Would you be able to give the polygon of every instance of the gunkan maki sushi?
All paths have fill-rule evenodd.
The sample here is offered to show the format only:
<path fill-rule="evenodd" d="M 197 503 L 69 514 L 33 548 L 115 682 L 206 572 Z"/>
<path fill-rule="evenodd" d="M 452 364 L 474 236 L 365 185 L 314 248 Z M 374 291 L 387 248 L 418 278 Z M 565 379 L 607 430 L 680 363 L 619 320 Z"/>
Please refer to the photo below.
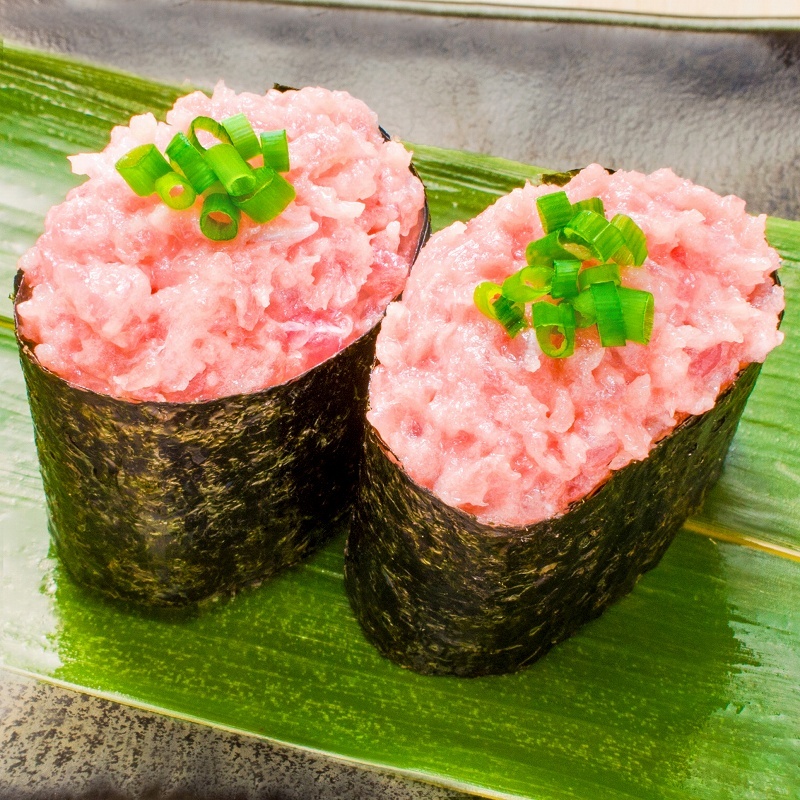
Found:
<path fill-rule="evenodd" d="M 781 340 L 782 289 L 776 280 L 779 258 L 764 240 L 765 217 L 749 217 L 740 198 L 719 196 L 664 169 L 649 175 L 607 171 L 593 164 L 563 186 L 529 186 L 512 192 L 466 225 L 457 223 L 430 238 L 399 301 L 390 305 L 377 342 L 377 364 L 371 378 L 361 478 L 346 551 L 345 580 L 351 603 L 368 639 L 388 658 L 421 673 L 471 676 L 512 671 L 528 665 L 632 588 L 642 573 L 656 565 L 687 516 L 698 509 L 716 478 L 763 360 Z"/>
<path fill-rule="evenodd" d="M 372 110 L 347 93 L 315 88 L 237 94 L 220 83 L 210 97 L 198 91 L 178 100 L 163 123 L 146 113 L 111 131 L 110 144 L 100 153 L 73 156 L 73 171 L 89 178 L 48 213 L 45 232 L 20 262 L 15 299 L 17 334 L 33 417 L 53 543 L 66 570 L 81 583 L 108 596 L 145 605 L 178 606 L 255 583 L 302 558 L 327 540 L 349 509 L 359 457 L 366 389 L 377 327 L 390 300 L 399 294 L 428 229 L 423 186 L 410 167 L 410 153 L 381 129 Z"/>

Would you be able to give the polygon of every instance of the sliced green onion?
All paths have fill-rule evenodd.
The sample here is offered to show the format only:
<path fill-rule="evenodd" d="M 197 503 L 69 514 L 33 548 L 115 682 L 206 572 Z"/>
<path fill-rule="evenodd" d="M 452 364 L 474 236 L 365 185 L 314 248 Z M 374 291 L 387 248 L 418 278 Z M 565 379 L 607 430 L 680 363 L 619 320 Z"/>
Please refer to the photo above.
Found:
<path fill-rule="evenodd" d="M 603 216 L 592 211 L 581 211 L 566 224 L 560 235 L 560 244 L 577 258 L 584 260 L 595 257 L 602 261 L 606 261 L 626 243 L 620 231 L 609 223 Z"/>
<path fill-rule="evenodd" d="M 557 231 L 529 243 L 526 249 L 526 259 L 529 265 L 535 265 L 538 259 L 543 258 L 553 259 L 557 258 L 562 259 L 569 259 L 573 258 L 572 254 L 562 247 L 559 242 L 559 234 Z"/>
<path fill-rule="evenodd" d="M 553 269 L 549 267 L 534 267 L 528 266 L 508 277 L 502 285 L 502 292 L 503 296 L 514 302 L 523 303 L 528 303 L 550 292 L 553 278 Z"/>
<path fill-rule="evenodd" d="M 596 253 L 592 245 L 594 239 L 608 224 L 604 217 L 592 211 L 581 211 L 570 220 L 559 233 L 559 244 L 576 258 L 582 261 L 596 257 Z"/>
<path fill-rule="evenodd" d="M 546 235 L 528 244 L 525 253 L 528 266 L 507 278 L 501 286 L 487 281 L 475 288 L 474 302 L 485 315 L 500 322 L 513 337 L 528 324 L 525 314 L 525 303 L 533 302 L 531 318 L 542 352 L 553 357 L 566 357 L 574 352 L 576 329 L 597 325 L 601 344 L 605 347 L 624 346 L 628 340 L 647 344 L 652 334 L 654 314 L 654 298 L 650 293 L 621 286 L 620 266 L 641 265 L 647 257 L 646 239 L 643 232 L 629 216 L 619 214 L 610 223 L 606 218 L 602 198 L 594 197 L 571 204 L 564 191 L 543 196 L 537 200 L 537 209 Z M 549 293 L 547 301 L 538 299 Z"/>
<path fill-rule="evenodd" d="M 554 260 L 554 272 L 552 284 L 551 295 L 554 299 L 569 297 L 573 297 L 578 294 L 578 276 L 581 266 L 581 262 L 576 260 Z"/>
<path fill-rule="evenodd" d="M 618 214 L 612 219 L 610 224 L 619 230 L 624 240 L 624 244 L 613 257 L 616 262 L 622 265 L 642 266 L 647 256 L 647 247 L 646 238 L 643 231 L 628 215 Z"/>
<path fill-rule="evenodd" d="M 546 355 L 556 358 L 562 358 L 570 356 L 574 351 L 575 316 L 571 305 L 566 302 L 556 305 L 543 300 L 532 304 L 532 317 L 537 340 L 542 351 Z"/>
<path fill-rule="evenodd" d="M 215 241 L 227 241 L 235 238 L 238 232 L 240 212 L 228 195 L 221 193 L 215 193 L 207 196 L 203 204 L 200 217 L 200 229 L 206 237 Z"/>
<path fill-rule="evenodd" d="M 576 328 L 586 328 L 596 323 L 596 306 L 591 292 L 587 289 L 580 292 L 577 297 L 573 298 L 571 301 L 575 315 L 576 323 Z"/>
<path fill-rule="evenodd" d="M 137 195 L 145 197 L 151 195 L 155 190 L 155 183 L 157 179 L 173 170 L 154 144 L 144 144 L 133 149 L 119 159 L 115 165 L 116 169 L 130 187 Z"/>
<path fill-rule="evenodd" d="M 611 282 L 591 284 L 590 289 L 596 307 L 596 321 L 601 343 L 603 347 L 624 346 L 626 342 L 626 328 L 617 287 Z"/>
<path fill-rule="evenodd" d="M 545 233 L 549 233 L 559 229 L 568 223 L 575 213 L 572 209 L 572 205 L 564 191 L 559 191 L 536 198 L 536 204 L 538 213 Z"/>
<path fill-rule="evenodd" d="M 178 133 L 173 137 L 165 152 L 172 162 L 179 167 L 191 185 L 198 194 L 203 193 L 213 185 L 218 178 L 206 163 L 202 155 L 191 143 L 184 133 Z"/>
<path fill-rule="evenodd" d="M 594 283 L 606 282 L 610 281 L 619 286 L 621 283 L 621 279 L 618 265 L 614 263 L 607 263 L 583 269 L 578 276 L 578 286 L 580 290 L 584 290 Z"/>
<path fill-rule="evenodd" d="M 187 179 L 173 171 L 171 171 L 157 179 L 155 183 L 155 189 L 162 201 L 171 208 L 178 210 L 188 209 L 195 201 L 197 194 Z"/>
<path fill-rule="evenodd" d="M 265 223 L 277 217 L 296 197 L 296 193 L 292 185 L 284 178 L 269 167 L 255 169 L 256 187 L 249 195 L 232 198 L 235 205 L 257 223 Z"/>
<path fill-rule="evenodd" d="M 493 306 L 496 316 L 497 321 L 505 328 L 509 335 L 513 338 L 522 330 L 527 327 L 527 323 L 524 313 L 524 307 L 507 299 L 507 298 L 501 295 L 498 299 L 494 301 Z"/>
<path fill-rule="evenodd" d="M 476 286 L 473 295 L 473 300 L 477 308 L 486 316 L 491 319 L 496 320 L 497 316 L 494 306 L 494 301 L 501 295 L 502 291 L 501 286 L 495 283 L 486 281 Z"/>
<path fill-rule="evenodd" d="M 258 138 L 255 134 L 249 121 L 244 113 L 240 113 L 222 121 L 221 124 L 228 135 L 231 143 L 236 149 L 245 161 L 249 160 L 257 155 L 261 152 L 261 148 Z"/>
<path fill-rule="evenodd" d="M 605 212 L 603 201 L 600 197 L 593 197 L 584 200 L 578 201 L 573 204 L 573 213 L 576 214 L 582 211 L 588 210 L 604 216 Z"/>
<path fill-rule="evenodd" d="M 260 136 L 261 148 L 264 161 L 264 166 L 268 166 L 278 172 L 286 172 L 290 170 L 288 143 L 286 129 L 274 131 L 262 132 Z"/>
<path fill-rule="evenodd" d="M 613 258 L 616 253 L 625 246 L 625 241 L 621 232 L 615 227 L 608 223 L 605 228 L 594 238 L 593 246 L 598 258 L 602 261 L 607 261 Z"/>
<path fill-rule="evenodd" d="M 638 343 L 647 344 L 651 338 L 654 316 L 654 296 L 649 292 L 623 287 L 619 287 L 618 292 L 624 321 L 626 338 Z"/>
<path fill-rule="evenodd" d="M 188 138 L 191 144 L 201 153 L 205 153 L 207 150 L 200 142 L 195 131 L 200 130 L 205 131 L 213 136 L 221 143 L 231 144 L 231 138 L 223 126 L 218 122 L 212 118 L 205 116 L 199 116 L 194 119 L 190 125 L 188 133 Z"/>
<path fill-rule="evenodd" d="M 532 251 L 530 260 L 527 266 L 539 268 L 546 268 L 552 271 L 554 259 L 552 257 L 540 254 L 534 251 Z"/>
<path fill-rule="evenodd" d="M 255 189 L 256 179 L 253 170 L 241 156 L 232 144 L 218 144 L 205 151 L 205 158 L 208 164 L 220 180 L 228 194 L 235 196 L 247 195 Z"/>

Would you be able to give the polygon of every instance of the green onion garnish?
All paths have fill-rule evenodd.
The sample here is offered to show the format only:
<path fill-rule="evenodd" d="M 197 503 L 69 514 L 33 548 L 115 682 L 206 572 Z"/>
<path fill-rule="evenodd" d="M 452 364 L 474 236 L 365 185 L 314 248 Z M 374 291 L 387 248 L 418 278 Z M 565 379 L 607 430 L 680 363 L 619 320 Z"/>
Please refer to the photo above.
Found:
<path fill-rule="evenodd" d="M 604 204 L 601 198 L 597 197 L 593 197 L 584 200 L 578 201 L 573 204 L 573 215 L 585 210 L 594 212 L 600 215 L 605 216 Z"/>
<path fill-rule="evenodd" d="M 229 196 L 222 193 L 215 193 L 207 196 L 204 201 L 200 217 L 200 228 L 206 237 L 215 241 L 227 241 L 235 238 L 238 232 L 240 213 Z"/>
<path fill-rule="evenodd" d="M 532 318 L 537 340 L 543 353 L 553 358 L 562 358 L 570 356 L 574 351 L 575 314 L 572 307 L 568 302 L 555 305 L 546 301 L 538 301 L 532 305 Z"/>
<path fill-rule="evenodd" d="M 576 260 L 554 260 L 554 273 L 550 295 L 555 299 L 569 297 L 575 297 L 578 293 L 578 274 L 581 267 L 581 262 Z"/>
<path fill-rule="evenodd" d="M 206 161 L 217 176 L 227 192 L 233 196 L 242 196 L 254 191 L 256 184 L 256 178 L 253 170 L 247 162 L 243 160 L 236 148 L 231 144 L 219 144 L 208 149 L 204 154 Z"/>
<path fill-rule="evenodd" d="M 231 144 L 231 138 L 221 123 L 218 122 L 212 118 L 204 116 L 199 116 L 194 119 L 190 125 L 188 133 L 188 138 L 191 144 L 201 153 L 206 153 L 207 149 L 201 144 L 195 131 L 202 130 L 210 134 L 221 143 Z"/>
<path fill-rule="evenodd" d="M 477 285 L 473 293 L 473 301 L 479 310 L 490 319 L 497 320 L 497 315 L 494 306 L 494 301 L 501 296 L 502 290 L 500 285 L 486 281 Z"/>
<path fill-rule="evenodd" d="M 133 191 L 138 195 L 144 197 L 151 195 L 155 190 L 155 181 L 173 170 L 154 144 L 143 144 L 130 151 L 116 162 L 115 166 L 117 170 Z"/>
<path fill-rule="evenodd" d="M 603 261 L 611 260 L 625 245 L 624 236 L 618 228 L 612 225 L 601 215 L 593 211 L 584 211 L 578 213 L 564 228 L 561 235 L 562 245 L 568 250 L 584 260 L 593 257 Z"/>
<path fill-rule="evenodd" d="M 120 158 L 115 167 L 133 190 L 142 197 L 157 192 L 162 201 L 173 209 L 182 210 L 192 206 L 198 194 L 206 195 L 201 211 L 200 228 L 207 237 L 216 241 L 227 241 L 237 236 L 242 210 L 257 223 L 267 222 L 278 216 L 297 197 L 294 187 L 278 173 L 290 171 L 286 130 L 267 132 L 257 137 L 245 115 L 241 112 L 220 123 L 210 117 L 198 116 L 192 121 L 187 135 L 176 133 L 165 150 L 172 167 L 153 144 L 139 146 Z M 198 131 L 205 131 L 220 142 L 205 149 L 198 139 Z M 247 161 L 262 154 L 265 166 L 254 169 Z M 505 325 L 511 324 L 512 309 L 505 312 Z"/>
<path fill-rule="evenodd" d="M 603 347 L 624 346 L 626 342 L 626 330 L 621 303 L 617 288 L 611 281 L 602 283 L 594 283 L 589 287 L 595 304 L 597 325 L 601 343 Z"/>
<path fill-rule="evenodd" d="M 494 283 L 486 281 L 476 286 L 473 295 L 473 301 L 480 311 L 489 318 L 500 322 L 513 339 L 522 329 L 528 326 L 524 314 L 524 307 L 509 300 L 503 296 L 501 287 Z"/>
<path fill-rule="evenodd" d="M 197 194 L 187 179 L 173 171 L 171 171 L 157 179 L 155 183 L 155 189 L 162 201 L 171 208 L 178 210 L 183 210 L 190 207 L 195 201 Z"/>
<path fill-rule="evenodd" d="M 233 198 L 234 204 L 257 223 L 267 222 L 277 217 L 289 204 L 296 197 L 296 193 L 292 185 L 284 178 L 269 167 L 263 167 L 255 170 L 256 186 L 252 193 L 242 197 Z"/>
<path fill-rule="evenodd" d="M 217 181 L 217 177 L 206 162 L 203 156 L 191 143 L 185 134 L 177 133 L 166 148 L 166 155 L 173 163 L 179 167 L 197 193 L 203 193 Z"/>
<path fill-rule="evenodd" d="M 260 144 L 247 118 L 244 113 L 241 113 L 222 121 L 221 124 L 230 139 L 231 144 L 236 148 L 242 158 L 247 161 L 259 154 L 261 150 Z"/>
<path fill-rule="evenodd" d="M 264 161 L 264 166 L 270 167 L 277 172 L 286 172 L 290 171 L 288 144 L 286 129 L 267 132 L 262 132 L 260 136 L 261 150 Z"/>
<path fill-rule="evenodd" d="M 569 222 L 575 214 L 565 191 L 558 191 L 539 197 L 536 201 L 537 210 L 544 230 L 546 234 L 561 228 Z"/>
<path fill-rule="evenodd" d="M 645 235 L 641 229 L 628 215 L 618 214 L 612 219 L 610 224 L 620 231 L 625 242 L 614 260 L 623 265 L 642 266 L 647 256 L 647 247 Z"/>
<path fill-rule="evenodd" d="M 623 346 L 627 340 L 647 344 L 651 336 L 654 316 L 654 301 L 651 293 L 621 286 L 620 266 L 640 266 L 647 257 L 646 240 L 642 231 L 629 216 L 618 214 L 610 223 L 605 219 L 602 199 L 593 197 L 570 205 L 566 192 L 556 192 L 537 199 L 537 207 L 546 235 L 528 244 L 525 255 L 528 266 L 509 276 L 501 286 L 486 281 L 475 288 L 474 303 L 486 316 L 501 323 L 512 337 L 528 325 L 524 305 L 533 302 L 531 318 L 543 353 L 553 357 L 566 357 L 574 351 L 575 329 L 597 325 L 600 341 L 604 347 Z M 548 296 L 559 304 L 539 299 Z"/>
<path fill-rule="evenodd" d="M 649 292 L 619 286 L 618 293 L 621 305 L 625 328 L 625 335 L 628 340 L 647 345 L 651 337 L 654 317 L 654 296 Z"/>
<path fill-rule="evenodd" d="M 550 292 L 554 274 L 552 267 L 529 267 L 524 268 L 506 279 L 502 285 L 502 295 L 512 301 L 524 303 L 530 302 Z"/>
<path fill-rule="evenodd" d="M 526 260 L 529 265 L 535 265 L 538 259 L 572 259 L 573 255 L 562 247 L 559 242 L 559 232 L 555 231 L 542 238 L 529 243 L 526 249 Z"/>
<path fill-rule="evenodd" d="M 571 302 L 573 308 L 575 313 L 576 327 L 580 329 L 589 327 L 595 324 L 597 319 L 595 303 L 591 292 L 587 289 L 580 292 Z"/>
<path fill-rule="evenodd" d="M 593 283 L 612 281 L 618 287 L 621 283 L 621 279 L 618 265 L 614 263 L 607 263 L 583 269 L 578 276 L 578 286 L 580 290 L 588 288 Z"/>
<path fill-rule="evenodd" d="M 524 314 L 524 307 L 509 300 L 505 297 L 501 295 L 498 299 L 494 301 L 493 306 L 497 320 L 506 330 L 513 339 L 521 330 L 528 326 Z"/>

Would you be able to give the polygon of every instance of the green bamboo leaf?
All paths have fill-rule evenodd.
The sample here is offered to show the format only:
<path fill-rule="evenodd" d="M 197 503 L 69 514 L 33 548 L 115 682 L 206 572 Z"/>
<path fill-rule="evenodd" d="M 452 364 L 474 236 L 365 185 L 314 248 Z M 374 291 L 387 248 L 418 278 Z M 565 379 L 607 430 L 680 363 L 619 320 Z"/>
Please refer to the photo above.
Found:
<path fill-rule="evenodd" d="M 428 678 L 403 671 L 379 656 L 361 636 L 342 589 L 342 537 L 305 565 L 262 587 L 180 618 L 149 616 L 88 597 L 65 577 L 50 556 L 45 514 L 26 398 L 6 305 L 0 323 L 0 523 L 0 664 L 83 690 L 429 778 L 496 797 L 567 798 L 647 798 L 792 797 L 799 785 L 796 732 L 800 727 L 800 634 L 794 621 L 800 608 L 800 566 L 787 556 L 800 549 L 800 465 L 799 306 L 800 224 L 770 219 L 768 236 L 787 262 L 782 277 L 787 288 L 786 343 L 768 360 L 739 432 L 724 475 L 702 517 L 689 523 L 697 531 L 765 545 L 767 553 L 687 533 L 680 535 L 660 566 L 646 576 L 631 595 L 524 673 L 476 680 Z M 75 183 L 63 155 L 104 146 L 110 126 L 148 108 L 161 114 L 183 90 L 47 55 L 6 47 L 0 78 L 4 91 L 0 120 L 0 278 L 10 290 L 16 259 L 41 230 L 43 213 Z M 415 162 L 428 187 L 435 228 L 472 216 L 508 190 L 542 174 L 540 169 L 493 158 L 414 145 Z"/>

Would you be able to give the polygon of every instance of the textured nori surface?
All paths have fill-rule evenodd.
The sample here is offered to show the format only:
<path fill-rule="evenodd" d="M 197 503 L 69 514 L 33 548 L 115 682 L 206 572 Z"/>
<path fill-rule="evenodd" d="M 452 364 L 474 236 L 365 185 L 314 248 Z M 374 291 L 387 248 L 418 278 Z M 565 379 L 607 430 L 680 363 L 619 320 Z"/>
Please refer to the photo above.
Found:
<path fill-rule="evenodd" d="M 20 338 L 17 324 L 17 340 L 30 403 L 53 544 L 68 573 L 80 583 L 107 596 L 145 606 L 178 607 L 256 583 L 305 557 L 326 542 L 350 512 L 360 459 L 369 373 L 373 362 L 378 325 L 328 360 L 290 381 L 258 392 L 195 403 L 131 402 L 88 391 L 43 368 L 34 357 L 33 343 Z M 414 259 L 430 232 L 427 203 L 421 214 Z M 30 289 L 18 273 L 14 306 L 28 297 Z"/>
<path fill-rule="evenodd" d="M 762 365 L 755 363 L 747 366 L 709 412 L 688 418 L 652 449 L 647 459 L 631 463 L 615 473 L 596 491 L 570 506 L 563 515 L 523 528 L 482 524 L 474 516 L 447 505 L 412 480 L 371 425 L 366 424 L 365 453 L 345 560 L 345 584 L 354 610 L 368 638 L 383 655 L 420 673 L 468 676 L 510 672 L 530 664 L 633 588 L 639 577 L 657 564 L 686 518 L 700 507 L 708 489 L 716 481 L 746 402 Z"/>

